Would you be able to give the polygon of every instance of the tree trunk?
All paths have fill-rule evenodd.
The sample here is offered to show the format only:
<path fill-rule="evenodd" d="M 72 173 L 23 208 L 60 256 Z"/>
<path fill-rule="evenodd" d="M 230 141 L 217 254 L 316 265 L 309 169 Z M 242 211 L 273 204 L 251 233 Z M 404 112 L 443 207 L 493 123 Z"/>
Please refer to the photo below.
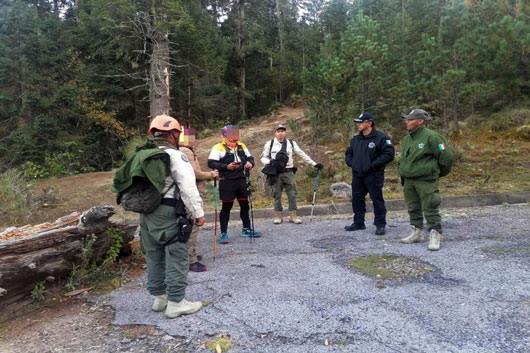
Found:
<path fill-rule="evenodd" d="M 453 114 L 453 131 L 458 132 L 460 131 L 459 127 L 458 118 L 458 85 L 454 83 L 453 82 L 452 88 Z M 458 55 L 455 50 L 453 54 L 453 65 L 456 71 L 457 70 L 458 70 L 459 65 L 458 64 L 459 62 Z"/>
<path fill-rule="evenodd" d="M 453 117 L 453 131 L 458 132 L 460 131 L 458 119 L 458 90 L 456 86 L 457 85 L 453 85 L 452 93 L 453 109 L 452 115 Z"/>
<path fill-rule="evenodd" d="M 60 12 L 58 0 L 53 0 L 53 8 L 54 14 L 57 18 L 58 17 L 60 16 Z"/>
<path fill-rule="evenodd" d="M 189 63 L 188 66 L 188 94 L 187 109 L 187 113 L 188 121 L 191 116 L 191 112 L 192 92 L 192 82 L 191 63 Z M 190 61 L 189 59 L 188 57 L 188 61 Z"/>
<path fill-rule="evenodd" d="M 283 102 L 283 75 L 284 53 L 284 40 L 285 32 L 283 27 L 283 23 L 282 14 L 280 6 L 280 0 L 275 0 L 276 9 L 276 13 L 278 24 L 279 51 L 280 51 L 279 69 L 280 73 L 279 78 L 279 103 Z"/>
<path fill-rule="evenodd" d="M 170 98 L 169 85 L 170 67 L 169 44 L 169 38 L 167 33 L 160 36 L 153 38 L 153 49 L 151 56 L 149 80 L 150 100 L 150 113 L 151 119 L 159 115 L 164 114 L 169 115 L 170 111 Z"/>
<path fill-rule="evenodd" d="M 443 100 L 443 113 L 444 125 L 444 129 L 446 133 L 449 131 L 449 126 L 447 108 L 447 100 L 445 97 Z"/>
<path fill-rule="evenodd" d="M 402 26 L 403 30 L 405 30 L 405 26 L 406 10 L 406 0 L 401 0 L 402 19 Z"/>
<path fill-rule="evenodd" d="M 92 258 L 96 259 L 104 257 L 113 240 L 106 232 L 108 227 L 116 227 L 122 230 L 122 249 L 130 248 L 129 242 L 133 239 L 137 225 L 120 224 L 107 221 L 109 217 L 114 214 L 112 206 L 95 206 L 81 215 L 77 212 L 61 218 L 53 223 L 46 223 L 31 227 L 26 226 L 9 230 L 0 234 L 0 308 L 27 296 L 38 282 L 64 277 L 70 275 L 74 266 L 81 261 L 84 241 L 87 237 L 94 235 L 96 239 L 92 246 Z"/>
<path fill-rule="evenodd" d="M 366 80 L 364 74 L 361 77 L 361 112 L 364 112 L 366 101 Z"/>
<path fill-rule="evenodd" d="M 247 115 L 246 108 L 246 70 L 245 47 L 245 27 L 244 23 L 245 17 L 245 13 L 244 8 L 245 4 L 245 0 L 239 0 L 239 13 L 238 34 L 239 38 L 238 42 L 239 68 L 239 111 L 241 119 L 245 119 Z"/>

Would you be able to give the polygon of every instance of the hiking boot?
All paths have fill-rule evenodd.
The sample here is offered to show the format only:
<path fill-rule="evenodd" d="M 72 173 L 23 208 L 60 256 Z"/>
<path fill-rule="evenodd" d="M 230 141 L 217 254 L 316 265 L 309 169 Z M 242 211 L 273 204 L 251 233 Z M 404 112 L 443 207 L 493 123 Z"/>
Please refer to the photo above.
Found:
<path fill-rule="evenodd" d="M 276 214 L 274 220 L 273 218 L 273 223 L 276 224 L 281 224 L 283 222 L 282 211 L 276 211 L 275 214 Z"/>
<path fill-rule="evenodd" d="M 433 251 L 438 251 L 440 248 L 440 234 L 437 230 L 433 229 L 431 229 L 429 237 L 429 241 L 428 250 Z"/>
<path fill-rule="evenodd" d="M 292 211 L 289 211 L 290 215 L 289 220 L 289 222 L 296 224 L 301 224 L 302 222 L 302 218 L 301 220 L 298 216 L 297 218 L 296 210 Z"/>
<path fill-rule="evenodd" d="M 183 314 L 191 314 L 196 312 L 202 308 L 202 302 L 190 302 L 184 299 L 183 298 L 180 302 L 176 302 L 168 301 L 166 310 L 165 311 L 165 316 L 169 318 L 175 318 Z"/>
<path fill-rule="evenodd" d="M 263 234 L 261 232 L 254 230 L 252 234 L 251 233 L 251 229 L 249 228 L 244 228 L 243 227 L 241 236 L 244 237 L 251 237 L 251 236 L 255 237 L 259 237 Z"/>
<path fill-rule="evenodd" d="M 221 237 L 219 237 L 218 242 L 220 244 L 228 244 L 229 242 L 227 233 L 221 233 Z"/>
<path fill-rule="evenodd" d="M 408 236 L 404 238 L 400 239 L 400 242 L 405 244 L 409 244 L 421 242 L 424 242 L 426 239 L 423 233 L 423 229 L 412 226 L 412 233 Z"/>
<path fill-rule="evenodd" d="M 375 236 L 376 235 L 385 235 L 386 233 L 385 229 L 385 225 L 380 225 L 382 226 L 376 226 Z"/>
<path fill-rule="evenodd" d="M 168 298 L 166 294 L 162 294 L 162 295 L 157 296 L 154 301 L 152 306 L 152 310 L 158 312 L 164 311 L 166 309 L 168 302 Z"/>
<path fill-rule="evenodd" d="M 199 262 L 196 262 L 189 265 L 189 271 L 196 272 L 202 272 L 207 271 L 207 267 Z"/>
<path fill-rule="evenodd" d="M 362 230 L 366 229 L 366 226 L 363 224 L 357 224 L 353 223 L 349 226 L 345 226 L 344 229 L 347 231 L 353 231 Z"/>

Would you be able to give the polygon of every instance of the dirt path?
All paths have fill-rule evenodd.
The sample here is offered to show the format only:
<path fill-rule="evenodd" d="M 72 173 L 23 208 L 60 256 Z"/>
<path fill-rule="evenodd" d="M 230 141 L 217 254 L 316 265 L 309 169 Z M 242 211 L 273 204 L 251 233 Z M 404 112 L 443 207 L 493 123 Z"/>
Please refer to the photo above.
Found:
<path fill-rule="evenodd" d="M 163 331 L 151 326 L 139 325 L 130 325 L 118 326 L 112 325 L 114 314 L 112 308 L 101 303 L 88 303 L 84 298 L 63 300 L 59 302 L 51 302 L 43 306 L 26 308 L 23 315 L 2 323 L 0 327 L 0 353 L 21 353 L 98 352 L 117 352 L 121 351 L 132 352 L 177 352 L 189 342 L 185 340 L 168 335 Z"/>

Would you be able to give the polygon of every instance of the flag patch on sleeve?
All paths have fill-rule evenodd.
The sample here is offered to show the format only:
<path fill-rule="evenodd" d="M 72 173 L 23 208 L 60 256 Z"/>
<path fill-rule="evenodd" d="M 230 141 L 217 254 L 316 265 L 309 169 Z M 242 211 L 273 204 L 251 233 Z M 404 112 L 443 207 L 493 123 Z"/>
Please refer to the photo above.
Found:
<path fill-rule="evenodd" d="M 443 143 L 438 145 L 440 151 L 441 150 L 442 151 L 446 149 L 445 143 L 444 145 Z"/>
<path fill-rule="evenodd" d="M 392 145 L 392 141 L 388 139 L 388 140 L 385 141 L 387 145 Z"/>

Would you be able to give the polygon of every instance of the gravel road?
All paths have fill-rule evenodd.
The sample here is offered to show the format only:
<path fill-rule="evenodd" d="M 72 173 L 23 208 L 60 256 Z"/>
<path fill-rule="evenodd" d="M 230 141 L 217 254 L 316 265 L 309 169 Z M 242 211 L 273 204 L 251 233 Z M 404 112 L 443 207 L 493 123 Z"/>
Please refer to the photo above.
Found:
<path fill-rule="evenodd" d="M 110 304 L 115 310 L 114 325 L 152 325 L 187 344 L 185 350 L 189 352 L 207 351 L 204 343 L 220 334 L 229 335 L 235 345 L 230 352 L 472 352 L 530 352 L 530 204 L 442 210 L 444 238 L 440 252 L 429 252 L 426 243 L 407 245 L 398 242 L 399 238 L 408 235 L 410 230 L 406 213 L 401 212 L 389 214 L 386 236 L 374 236 L 375 227 L 369 225 L 366 230 L 351 233 L 343 230 L 349 219 L 320 219 L 298 225 L 285 223 L 276 226 L 268 222 L 256 222 L 256 228 L 264 232 L 264 236 L 253 242 L 238 236 L 239 227 L 229 228 L 231 244 L 218 246 L 216 261 L 212 259 L 212 230 L 201 230 L 199 248 L 210 270 L 202 273 L 190 273 L 187 299 L 212 302 L 196 314 L 171 320 L 149 310 L 152 299 L 144 288 L 144 277 L 100 299 Z M 399 265 L 430 269 L 420 277 L 377 280 L 363 275 L 350 266 L 350 259 L 374 254 L 387 254 L 414 260 Z M 405 273 L 417 273 L 412 269 L 400 268 Z M 142 343 L 132 340 L 131 347 Z M 120 349 L 128 351 L 127 344 Z"/>

